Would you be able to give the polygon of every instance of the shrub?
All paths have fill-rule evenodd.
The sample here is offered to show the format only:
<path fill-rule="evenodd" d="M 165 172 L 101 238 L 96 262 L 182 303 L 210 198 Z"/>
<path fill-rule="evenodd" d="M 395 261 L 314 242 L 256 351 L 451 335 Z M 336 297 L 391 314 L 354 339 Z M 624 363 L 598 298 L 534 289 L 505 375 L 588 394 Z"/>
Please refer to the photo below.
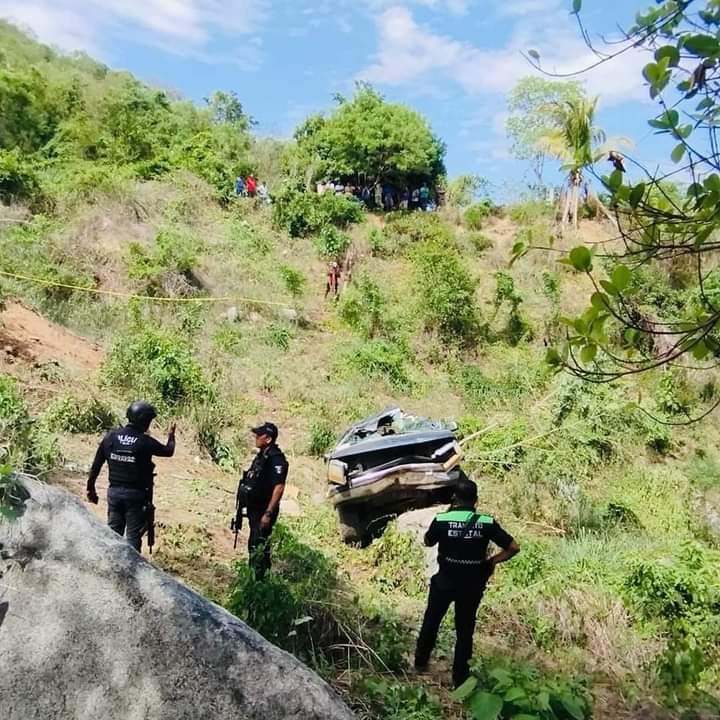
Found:
<path fill-rule="evenodd" d="M 385 236 L 379 228 L 372 228 L 368 235 L 368 243 L 372 257 L 382 257 L 387 253 L 386 240 Z"/>
<path fill-rule="evenodd" d="M 424 687 L 396 681 L 390 682 L 383 679 L 367 679 L 358 688 L 365 702 L 369 702 L 372 715 L 382 720 L 435 720 L 442 716 L 442 706 L 438 698 L 430 693 Z"/>
<path fill-rule="evenodd" d="M 591 697 L 584 683 L 559 676 L 549 677 L 543 675 L 533 667 L 495 659 L 485 661 L 475 667 L 470 678 L 453 693 L 454 698 L 463 702 L 473 717 L 482 720 L 497 718 L 501 720 L 517 720 L 531 718 L 538 720 L 589 720 L 592 716 Z"/>
<path fill-rule="evenodd" d="M 37 201 L 40 194 L 40 188 L 37 175 L 28 163 L 24 161 L 20 149 L 14 148 L 10 150 L 0 149 L 0 201 L 7 203 L 24 200 L 33 200 Z"/>
<path fill-rule="evenodd" d="M 57 399 L 49 406 L 45 413 L 44 420 L 47 427 L 51 430 L 59 432 L 94 434 L 109 430 L 118 425 L 118 418 L 109 406 L 96 398 L 81 400 L 68 395 Z"/>
<path fill-rule="evenodd" d="M 292 298 L 296 299 L 300 298 L 304 294 L 306 283 L 306 278 L 300 271 L 295 269 L 288 265 L 280 265 L 279 272 L 283 281 L 286 291 L 290 294 Z"/>
<path fill-rule="evenodd" d="M 307 451 L 312 457 L 321 457 L 333 446 L 336 436 L 336 432 L 334 427 L 327 419 L 317 419 L 311 423 Z"/>
<path fill-rule="evenodd" d="M 284 230 L 293 237 L 302 237 L 316 233 L 328 225 L 343 228 L 362 220 L 363 212 L 361 205 L 355 200 L 328 193 L 321 195 L 287 186 L 274 193 L 272 215 L 275 226 Z"/>
<path fill-rule="evenodd" d="M 512 345 L 517 345 L 522 339 L 531 337 L 532 333 L 528 323 L 519 310 L 523 300 L 517 291 L 512 276 L 503 271 L 497 271 L 494 275 L 496 282 L 495 296 L 493 302 L 496 315 L 504 305 L 508 306 L 508 317 L 506 326 L 502 333 L 506 340 Z"/>
<path fill-rule="evenodd" d="M 381 340 L 371 340 L 359 346 L 356 351 L 348 355 L 347 360 L 350 366 L 363 375 L 372 379 L 381 379 L 387 381 L 393 389 L 401 391 L 408 391 L 412 388 L 413 383 L 407 368 L 408 352 L 407 348 L 400 343 Z"/>
<path fill-rule="evenodd" d="M 488 199 L 474 204 L 467 208 L 464 213 L 464 219 L 465 223 L 470 230 L 481 230 L 484 220 L 492 213 L 492 204 Z"/>
<path fill-rule="evenodd" d="M 246 342 L 241 329 L 235 325 L 228 322 L 223 322 L 215 331 L 212 338 L 213 343 L 216 347 L 225 352 L 237 355 L 242 354 L 246 347 Z"/>
<path fill-rule="evenodd" d="M 351 237 L 330 224 L 322 227 L 315 241 L 317 249 L 320 255 L 326 258 L 340 260 L 351 244 Z"/>
<path fill-rule="evenodd" d="M 476 282 L 471 276 L 462 259 L 455 249 L 446 247 L 435 241 L 427 241 L 420 245 L 413 254 L 413 261 L 420 302 L 420 311 L 427 330 L 436 331 L 442 341 L 465 345 L 470 345 L 479 339 L 481 332 L 480 316 L 475 301 Z"/>
<path fill-rule="evenodd" d="M 271 347 L 275 347 L 284 351 L 289 350 L 291 340 L 293 336 L 288 328 L 283 325 L 275 323 L 269 323 L 266 327 L 262 337 L 264 343 Z"/>
<path fill-rule="evenodd" d="M 424 553 L 414 537 L 410 534 L 399 531 L 395 522 L 391 523 L 380 538 L 374 541 L 371 547 L 370 556 L 373 564 L 376 568 L 373 581 L 384 592 L 400 590 L 405 594 L 413 596 L 419 596 L 424 592 L 426 583 L 425 574 L 426 570 Z"/>
<path fill-rule="evenodd" d="M 340 316 L 344 322 L 357 332 L 369 339 L 378 334 L 386 325 L 387 303 L 379 286 L 367 273 L 363 273 L 343 296 L 339 309 Z"/>
<path fill-rule="evenodd" d="M 385 253 L 390 255 L 432 240 L 442 246 L 454 247 L 454 240 L 452 232 L 446 223 L 438 215 L 431 213 L 409 212 L 395 212 L 387 215 L 385 228 L 382 232 L 382 243 Z"/>
<path fill-rule="evenodd" d="M 477 253 L 481 253 L 493 247 L 493 242 L 489 237 L 479 232 L 472 232 L 468 234 L 468 239 L 471 244 Z"/>
<path fill-rule="evenodd" d="M 186 342 L 168 331 L 144 329 L 135 334 L 131 334 L 116 341 L 103 365 L 102 371 L 105 381 L 134 394 L 171 405 L 196 398 L 212 395 L 211 388 L 205 380 L 200 367 L 193 357 L 192 351 Z"/>

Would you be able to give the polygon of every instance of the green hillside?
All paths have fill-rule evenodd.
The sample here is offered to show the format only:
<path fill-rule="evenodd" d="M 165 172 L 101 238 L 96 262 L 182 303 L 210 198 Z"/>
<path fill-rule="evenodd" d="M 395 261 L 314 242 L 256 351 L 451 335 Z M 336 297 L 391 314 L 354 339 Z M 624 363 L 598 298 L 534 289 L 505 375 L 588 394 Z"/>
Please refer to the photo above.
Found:
<path fill-rule="evenodd" d="M 344 162 L 350 177 L 359 161 L 343 149 L 321 155 L 318 149 L 343 134 L 325 118 L 321 131 L 310 121 L 292 142 L 254 137 L 250 118 L 234 94 L 218 92 L 201 108 L 85 58 L 60 55 L 0 22 L 0 463 L 34 473 L 83 495 L 85 473 L 103 429 L 112 427 L 130 400 L 142 395 L 161 409 L 157 433 L 177 419 L 180 450 L 173 462 L 158 461 L 158 546 L 154 559 L 316 669 L 346 695 L 360 717 L 406 720 L 483 717 L 476 690 L 465 704 L 453 698 L 446 665 L 453 643 L 452 620 L 442 625 L 439 663 L 428 677 L 411 673 L 411 652 L 426 598 L 425 557 L 416 536 L 393 525 L 366 549 L 343 546 L 325 492 L 323 456 L 347 424 L 391 404 L 434 418 L 455 418 L 463 436 L 485 429 L 465 447 L 464 469 L 479 482 L 481 509 L 498 517 L 523 547 L 520 555 L 498 571 L 481 606 L 475 652 L 478 686 L 504 698 L 503 718 L 717 718 L 720 705 L 720 434 L 713 416 L 685 425 L 717 398 L 717 371 L 671 367 L 603 384 L 589 382 L 547 364 L 547 349 L 566 337 L 565 317 L 583 313 L 593 289 L 588 276 L 556 260 L 579 244 L 609 241 L 613 229 L 598 219 L 585 219 L 546 250 L 518 253 L 518 242 L 548 247 L 555 236 L 555 210 L 537 199 L 506 207 L 455 197 L 437 212 L 366 212 L 350 198 L 314 194 L 314 181 Z M 264 418 L 277 422 L 290 463 L 291 494 L 275 535 L 275 569 L 265 584 L 252 580 L 227 528 L 237 476 L 251 456 L 247 427 Z M 695 293 L 660 264 L 636 272 L 628 297 L 662 308 L 686 306 Z M 395 161 L 393 177 L 443 182 L 442 144 L 417 114 L 404 109 L 423 156 Z M 353 257 L 353 280 L 336 301 L 323 298 L 328 261 Z M 273 204 L 233 196 L 234 177 L 251 171 L 269 184 Z M 360 88 L 337 115 L 352 126 L 352 103 L 387 106 L 370 88 Z"/>

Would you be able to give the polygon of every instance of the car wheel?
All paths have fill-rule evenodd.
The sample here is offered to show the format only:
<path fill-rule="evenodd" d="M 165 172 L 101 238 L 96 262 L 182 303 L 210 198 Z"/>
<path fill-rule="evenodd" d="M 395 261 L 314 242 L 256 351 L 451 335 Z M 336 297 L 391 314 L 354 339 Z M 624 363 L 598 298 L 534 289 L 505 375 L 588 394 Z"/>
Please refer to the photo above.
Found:
<path fill-rule="evenodd" d="M 364 525 L 357 510 L 350 508 L 337 508 L 340 534 L 343 541 L 348 544 L 362 542 L 365 530 Z"/>

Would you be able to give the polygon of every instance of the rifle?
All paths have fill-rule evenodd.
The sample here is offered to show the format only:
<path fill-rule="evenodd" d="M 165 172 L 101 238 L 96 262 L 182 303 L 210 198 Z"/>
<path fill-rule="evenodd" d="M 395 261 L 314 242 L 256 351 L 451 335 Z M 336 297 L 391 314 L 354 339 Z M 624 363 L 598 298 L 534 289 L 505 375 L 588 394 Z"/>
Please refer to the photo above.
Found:
<path fill-rule="evenodd" d="M 243 474 L 238 486 L 236 497 L 236 502 L 235 515 L 231 519 L 230 528 L 234 535 L 234 541 L 233 548 L 236 550 L 239 532 L 242 530 L 243 518 L 247 516 L 246 510 L 250 487 L 245 483 L 248 479 L 248 474 L 246 470 Z"/>
<path fill-rule="evenodd" d="M 146 509 L 146 521 L 147 543 L 150 555 L 152 555 L 152 549 L 155 543 L 155 507 L 153 503 L 153 488 L 151 484 L 148 490 L 148 495 Z"/>

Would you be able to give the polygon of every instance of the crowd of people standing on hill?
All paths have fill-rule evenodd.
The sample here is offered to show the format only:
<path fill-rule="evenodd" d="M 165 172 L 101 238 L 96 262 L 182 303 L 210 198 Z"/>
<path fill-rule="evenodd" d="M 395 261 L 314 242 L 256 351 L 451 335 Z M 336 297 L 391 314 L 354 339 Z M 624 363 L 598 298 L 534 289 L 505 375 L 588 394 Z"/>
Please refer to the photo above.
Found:
<path fill-rule="evenodd" d="M 243 197 L 256 198 L 265 203 L 271 202 L 268 188 L 265 182 L 257 179 L 252 173 L 246 177 L 238 176 L 235 181 L 235 193 L 237 197 Z"/>
<path fill-rule="evenodd" d="M 414 187 L 407 185 L 400 187 L 388 181 L 370 186 L 366 184 L 357 185 L 339 180 L 324 180 L 317 183 L 316 190 L 319 195 L 328 193 L 355 198 L 368 208 L 376 208 L 389 212 L 395 210 L 415 210 L 430 211 L 436 209 L 443 202 L 442 191 L 433 191 L 425 181 Z"/>

